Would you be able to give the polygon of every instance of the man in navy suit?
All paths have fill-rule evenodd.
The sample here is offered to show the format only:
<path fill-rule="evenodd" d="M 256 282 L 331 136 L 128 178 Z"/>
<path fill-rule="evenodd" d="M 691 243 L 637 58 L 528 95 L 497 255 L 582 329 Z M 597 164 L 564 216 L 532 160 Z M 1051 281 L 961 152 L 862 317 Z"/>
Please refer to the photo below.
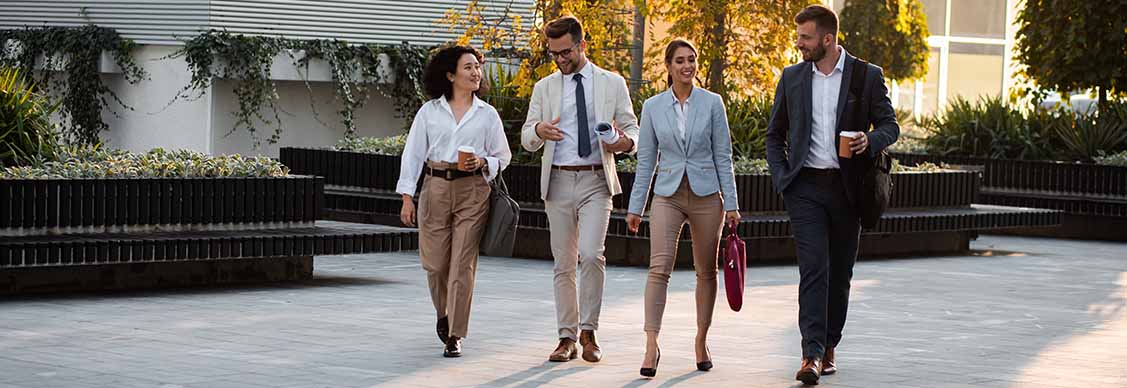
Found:
<path fill-rule="evenodd" d="M 851 56 L 837 42 L 838 18 L 830 8 L 811 4 L 796 15 L 797 45 L 805 61 L 785 68 L 777 87 L 766 139 L 768 164 L 776 190 L 783 195 L 793 231 L 800 273 L 799 302 L 799 325 L 802 337 L 802 365 L 795 378 L 807 384 L 816 384 L 820 376 L 836 373 L 834 350 L 840 340 L 846 317 L 852 269 L 856 259 L 861 228 L 856 198 L 862 175 L 879 153 L 898 139 L 899 129 L 881 69 Z M 848 141 L 851 154 L 846 157 L 839 156 L 839 141 Z M 851 140 L 840 140 L 842 131 L 861 132 Z M 862 80 L 861 85 L 852 85 L 853 80 Z"/>

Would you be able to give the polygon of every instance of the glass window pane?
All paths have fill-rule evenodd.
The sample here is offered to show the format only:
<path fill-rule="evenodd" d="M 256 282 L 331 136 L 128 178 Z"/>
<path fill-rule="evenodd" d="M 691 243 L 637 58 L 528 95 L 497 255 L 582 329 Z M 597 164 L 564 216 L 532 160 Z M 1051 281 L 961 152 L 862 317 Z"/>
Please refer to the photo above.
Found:
<path fill-rule="evenodd" d="M 939 102 L 939 94 L 938 89 L 940 74 L 940 57 L 941 53 L 940 49 L 932 47 L 930 51 L 929 56 L 927 73 L 922 84 L 921 115 L 929 115 L 934 113 L 938 110 Z"/>
<path fill-rule="evenodd" d="M 896 109 L 911 111 L 913 110 L 915 89 L 915 80 L 904 80 L 896 83 L 898 91 L 891 98 Z M 892 81 L 888 81 L 888 85 L 892 85 Z"/>
<path fill-rule="evenodd" d="M 1004 75 L 1003 58 L 1004 47 L 999 45 L 969 44 L 951 43 L 948 74 L 948 84 L 947 93 L 949 101 L 960 95 L 965 99 L 975 101 L 984 96 L 996 97 L 1001 95 L 1002 85 Z"/>
<path fill-rule="evenodd" d="M 928 29 L 930 35 L 944 35 L 946 8 L 946 0 L 922 0 L 923 7 L 927 18 Z"/>
<path fill-rule="evenodd" d="M 1004 39 L 1005 32 L 1006 0 L 951 0 L 951 36 L 991 38 Z"/>
<path fill-rule="evenodd" d="M 833 5 L 833 9 L 839 16 L 847 0 L 834 0 Z"/>

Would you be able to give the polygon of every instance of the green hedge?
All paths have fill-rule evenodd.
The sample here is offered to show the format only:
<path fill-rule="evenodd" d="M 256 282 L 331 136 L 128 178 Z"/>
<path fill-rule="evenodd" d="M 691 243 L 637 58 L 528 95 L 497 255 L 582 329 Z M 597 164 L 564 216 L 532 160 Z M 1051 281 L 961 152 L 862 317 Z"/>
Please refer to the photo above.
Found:
<path fill-rule="evenodd" d="M 74 178 L 133 178 L 156 177 L 275 177 L 289 175 L 289 169 L 275 160 L 265 157 L 245 157 L 238 155 L 211 156 L 190 150 L 167 151 L 158 147 L 146 153 L 136 153 L 120 150 L 108 150 L 97 147 L 69 146 L 58 148 L 55 160 L 32 166 L 11 167 L 0 170 L 0 179 L 51 179 Z"/>

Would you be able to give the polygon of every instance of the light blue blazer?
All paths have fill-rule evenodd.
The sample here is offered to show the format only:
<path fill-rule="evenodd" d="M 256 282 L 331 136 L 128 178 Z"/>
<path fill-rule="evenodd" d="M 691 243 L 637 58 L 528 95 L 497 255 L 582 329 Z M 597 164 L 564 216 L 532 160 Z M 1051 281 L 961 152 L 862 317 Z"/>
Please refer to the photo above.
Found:
<path fill-rule="evenodd" d="M 697 196 L 705 196 L 721 192 L 725 211 L 739 210 L 733 167 L 731 139 L 723 100 L 719 95 L 695 86 L 688 100 L 688 115 L 686 119 L 686 140 L 682 140 L 678 127 L 672 91 L 668 90 L 650 98 L 643 105 L 637 153 L 638 163 L 628 209 L 629 213 L 642 215 L 645 208 L 651 184 L 655 195 L 666 197 L 672 196 L 678 188 L 684 176 L 688 177 L 690 187 Z"/>

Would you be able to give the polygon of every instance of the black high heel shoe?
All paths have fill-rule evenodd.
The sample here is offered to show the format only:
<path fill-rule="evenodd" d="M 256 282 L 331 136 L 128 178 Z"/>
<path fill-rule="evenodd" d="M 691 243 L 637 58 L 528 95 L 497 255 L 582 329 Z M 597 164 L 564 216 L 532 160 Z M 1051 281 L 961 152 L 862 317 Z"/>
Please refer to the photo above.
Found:
<path fill-rule="evenodd" d="M 705 361 L 697 362 L 696 365 L 698 371 L 708 371 L 713 368 L 713 364 L 711 359 Z M 709 357 L 712 356 L 706 345 L 706 353 L 708 353 Z"/>
<path fill-rule="evenodd" d="M 653 368 L 640 368 L 640 375 L 647 377 L 652 377 L 656 376 L 657 367 L 660 361 L 660 349 L 657 349 L 657 353 Z"/>

